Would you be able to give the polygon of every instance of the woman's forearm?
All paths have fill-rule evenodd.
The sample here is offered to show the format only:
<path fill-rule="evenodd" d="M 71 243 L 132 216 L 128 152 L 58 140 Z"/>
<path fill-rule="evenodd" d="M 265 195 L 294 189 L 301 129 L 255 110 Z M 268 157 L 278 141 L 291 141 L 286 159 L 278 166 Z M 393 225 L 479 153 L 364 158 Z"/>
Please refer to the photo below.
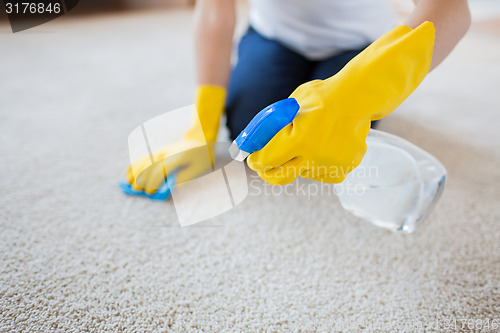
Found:
<path fill-rule="evenodd" d="M 467 31 L 470 25 L 471 20 L 467 0 L 415 0 L 416 7 L 406 23 L 410 28 L 415 28 L 423 22 L 428 21 L 432 22 L 436 28 L 435 42 L 431 67 L 433 69 L 443 61 L 453 49 Z"/>
<path fill-rule="evenodd" d="M 196 5 L 195 16 L 195 55 L 197 71 L 197 80 L 199 85 L 211 85 L 226 86 L 227 84 L 230 72 L 230 62 L 234 29 L 236 20 L 235 5 L 234 0 L 198 0 Z"/>

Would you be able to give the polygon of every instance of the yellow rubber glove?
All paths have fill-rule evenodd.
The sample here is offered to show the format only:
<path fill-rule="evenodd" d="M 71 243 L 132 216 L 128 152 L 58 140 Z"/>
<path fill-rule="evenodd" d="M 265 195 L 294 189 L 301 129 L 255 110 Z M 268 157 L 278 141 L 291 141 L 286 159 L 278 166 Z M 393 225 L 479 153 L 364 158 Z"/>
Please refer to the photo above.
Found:
<path fill-rule="evenodd" d="M 194 179 L 212 167 L 214 159 L 210 147 L 216 140 L 219 127 L 219 123 L 224 107 L 226 92 L 225 87 L 217 86 L 203 85 L 197 88 L 195 102 L 199 122 L 195 121 L 193 125 L 184 135 L 182 140 L 153 153 L 153 157 L 146 156 L 131 165 L 128 170 L 128 180 L 134 190 L 143 190 L 148 194 L 153 194 L 163 185 L 167 176 L 174 170 L 179 170 L 176 174 L 176 185 Z"/>
<path fill-rule="evenodd" d="M 264 180 L 273 185 L 282 185 L 294 181 L 298 176 L 323 182 L 339 183 L 360 163 L 366 151 L 365 141 L 370 128 L 370 122 L 386 116 L 402 103 L 420 83 L 429 71 L 431 62 L 435 31 L 432 23 L 426 22 L 414 29 L 404 26 L 398 26 L 378 39 L 354 58 L 337 74 L 325 80 L 315 80 L 299 86 L 290 96 L 296 99 L 301 107 L 293 123 L 283 128 L 262 150 L 252 153 L 247 160 L 249 167 L 256 171 Z"/>

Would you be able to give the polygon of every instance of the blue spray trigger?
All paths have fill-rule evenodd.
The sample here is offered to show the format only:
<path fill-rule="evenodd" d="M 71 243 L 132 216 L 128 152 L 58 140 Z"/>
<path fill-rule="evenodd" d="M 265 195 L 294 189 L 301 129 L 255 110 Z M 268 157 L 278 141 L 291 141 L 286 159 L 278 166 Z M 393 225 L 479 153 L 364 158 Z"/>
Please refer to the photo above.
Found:
<path fill-rule="evenodd" d="M 250 154 L 261 149 L 282 129 L 293 121 L 300 107 L 295 98 L 288 98 L 272 104 L 260 111 L 250 122 L 234 141 L 241 150 Z"/>

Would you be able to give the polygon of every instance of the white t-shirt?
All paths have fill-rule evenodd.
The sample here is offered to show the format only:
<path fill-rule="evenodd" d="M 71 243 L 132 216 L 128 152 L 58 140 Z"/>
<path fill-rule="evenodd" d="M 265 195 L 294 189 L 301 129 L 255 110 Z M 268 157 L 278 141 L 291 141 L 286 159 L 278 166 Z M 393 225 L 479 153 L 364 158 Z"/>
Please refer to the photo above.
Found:
<path fill-rule="evenodd" d="M 312 60 L 323 59 L 336 54 L 344 50 L 360 48 L 372 42 L 395 26 L 396 20 L 394 11 L 389 0 L 249 0 L 250 6 L 250 24 L 264 37 L 274 40 Z"/>

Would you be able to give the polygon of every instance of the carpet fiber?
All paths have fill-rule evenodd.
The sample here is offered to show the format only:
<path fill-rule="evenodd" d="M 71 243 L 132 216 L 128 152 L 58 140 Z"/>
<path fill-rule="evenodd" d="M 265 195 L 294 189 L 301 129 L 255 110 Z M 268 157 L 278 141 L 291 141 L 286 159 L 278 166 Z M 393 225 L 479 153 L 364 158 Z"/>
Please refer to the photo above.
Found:
<path fill-rule="evenodd" d="M 194 76 L 189 10 L 68 20 L 63 18 L 26 32 L 12 34 L 6 25 L 0 26 L 0 188 L 0 331 L 62 331 L 274 332 L 387 331 L 493 331 L 500 318 L 500 148 L 499 120 L 500 92 L 500 35 L 472 31 L 449 57 L 394 114 L 383 120 L 380 128 L 408 139 L 438 157 L 446 167 L 450 176 L 441 201 L 427 222 L 413 235 L 393 234 L 355 218 L 343 211 L 333 196 L 284 195 L 251 193 L 241 205 L 213 219 L 192 227 L 180 228 L 173 204 L 123 195 L 117 185 L 128 163 L 127 136 L 138 125 L 160 113 L 192 103 Z M 254 177 L 253 189 L 269 189 Z"/>

